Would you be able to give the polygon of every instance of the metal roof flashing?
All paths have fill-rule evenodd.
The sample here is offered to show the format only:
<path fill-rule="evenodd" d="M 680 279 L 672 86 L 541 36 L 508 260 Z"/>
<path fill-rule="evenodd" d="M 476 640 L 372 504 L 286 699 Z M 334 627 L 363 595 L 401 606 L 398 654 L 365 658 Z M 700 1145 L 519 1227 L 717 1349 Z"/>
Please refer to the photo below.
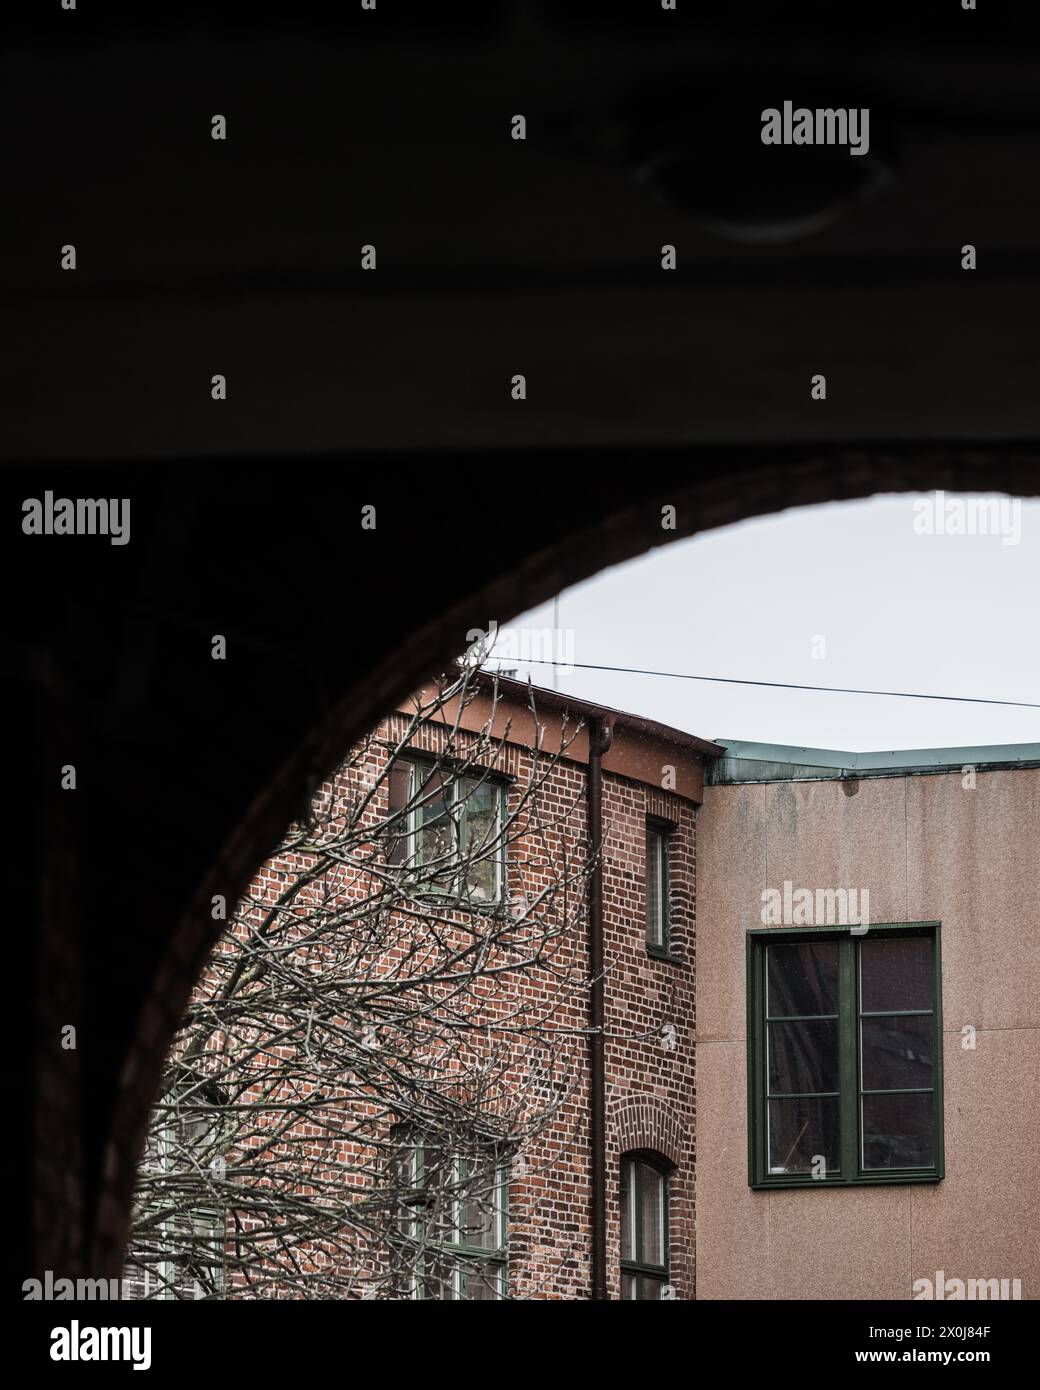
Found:
<path fill-rule="evenodd" d="M 971 767 L 976 771 L 1009 770 L 1040 767 L 1040 743 L 995 745 L 972 747 L 856 752 L 759 743 L 718 738 L 713 741 L 725 749 L 721 758 L 707 763 L 706 782 L 711 785 L 784 781 L 843 780 L 879 777 L 950 774 Z"/>

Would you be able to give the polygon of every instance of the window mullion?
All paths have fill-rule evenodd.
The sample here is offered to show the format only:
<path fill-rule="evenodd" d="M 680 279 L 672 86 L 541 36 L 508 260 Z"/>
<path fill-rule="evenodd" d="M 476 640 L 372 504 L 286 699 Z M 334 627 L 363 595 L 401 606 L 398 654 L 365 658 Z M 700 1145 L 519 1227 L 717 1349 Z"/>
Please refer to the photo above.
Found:
<path fill-rule="evenodd" d="M 839 1029 L 840 1095 L 839 1106 L 842 1180 L 852 1182 L 859 1172 L 858 1146 L 859 1124 L 858 1025 L 858 990 L 855 941 L 849 936 L 838 941 L 839 987 Z"/>
<path fill-rule="evenodd" d="M 762 1039 L 765 1025 L 763 1021 L 768 1008 L 764 985 L 766 946 L 755 943 L 749 955 L 748 995 L 754 1006 L 749 1009 L 750 1035 L 748 1039 L 749 1059 L 749 1101 L 752 1118 L 749 1139 L 751 1170 L 761 1177 L 767 1170 L 766 1148 L 769 1120 L 765 1066 Z"/>
<path fill-rule="evenodd" d="M 932 937 L 933 967 L 933 1054 L 934 1058 L 933 1077 L 933 1110 L 934 1140 L 933 1159 L 937 1173 L 942 1176 L 945 1170 L 944 1145 L 944 1127 L 943 1116 L 944 1110 L 943 1047 L 941 953 L 941 932 L 935 931 Z"/>

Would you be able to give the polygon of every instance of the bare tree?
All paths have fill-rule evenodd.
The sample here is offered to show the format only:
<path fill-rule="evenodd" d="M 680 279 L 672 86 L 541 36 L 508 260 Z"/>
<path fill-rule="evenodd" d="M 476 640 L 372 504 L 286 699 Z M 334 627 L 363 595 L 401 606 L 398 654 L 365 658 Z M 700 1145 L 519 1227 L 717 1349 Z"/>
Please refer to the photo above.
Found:
<path fill-rule="evenodd" d="M 465 664 L 359 742 L 255 880 L 207 965 L 169 1056 L 139 1175 L 127 1270 L 126 1293 L 140 1297 L 499 1297 L 505 1295 L 501 1198 L 510 1167 L 532 1152 L 570 1093 L 586 1004 L 583 938 L 589 856 L 580 790 L 561 798 L 556 773 L 579 728 L 562 719 L 548 751 L 533 691 L 528 692 L 533 733 L 520 748 L 504 715 L 496 682 Z"/>

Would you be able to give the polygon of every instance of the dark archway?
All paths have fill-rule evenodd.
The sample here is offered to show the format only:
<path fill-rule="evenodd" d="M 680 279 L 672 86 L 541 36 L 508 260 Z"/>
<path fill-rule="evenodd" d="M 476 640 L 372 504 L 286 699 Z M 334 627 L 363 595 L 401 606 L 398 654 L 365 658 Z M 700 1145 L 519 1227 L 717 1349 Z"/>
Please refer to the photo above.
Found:
<path fill-rule="evenodd" d="M 526 508 L 492 503 L 484 464 L 454 463 L 451 491 L 431 482 L 422 460 L 395 459 L 396 491 L 373 481 L 388 460 L 363 460 L 364 486 L 341 484 L 332 504 L 294 515 L 284 502 L 289 463 L 215 473 L 208 485 L 144 487 L 122 470 L 111 473 L 111 495 L 131 495 L 139 534 L 125 551 L 76 537 L 65 552 L 55 538 L 24 538 L 18 550 L 22 586 L 37 604 L 23 691 L 38 704 L 38 741 L 31 754 L 38 817 L 20 826 L 25 863 L 34 857 L 43 876 L 38 1042 L 34 1071 L 38 1147 L 31 1157 L 37 1201 L 30 1246 L 41 1267 L 114 1270 L 118 1263 L 137 1149 L 169 1039 L 215 930 L 209 902 L 215 892 L 232 900 L 273 847 L 315 777 L 391 704 L 463 648 L 468 630 L 503 622 L 565 587 L 668 540 L 785 507 L 908 489 L 1040 491 L 1040 454 L 1032 449 L 892 448 L 885 449 L 660 451 L 496 456 L 496 467 L 512 478 L 535 466 L 549 479 L 573 479 L 573 500 L 542 512 L 536 529 Z M 473 498 L 466 545 L 437 546 L 435 537 L 459 539 L 459 496 Z M 80 1045 L 75 1055 L 60 1051 L 60 1027 L 78 1019 Z M 447 549 L 455 556 L 432 580 L 421 558 Z M 58 767 L 77 764 L 77 792 L 60 791 Z M 361 506 L 376 505 L 377 532 L 360 530 Z M 228 637 L 228 660 L 209 657 L 214 633 Z M 676 507 L 676 531 L 661 530 L 661 507 Z"/>
<path fill-rule="evenodd" d="M 116 1269 L 137 1143 L 167 1040 L 209 939 L 211 893 L 233 897 L 339 748 L 482 628 L 655 545 L 756 514 L 896 489 L 1040 491 L 1039 206 L 1031 196 L 1040 143 L 1034 109 L 1040 63 L 1035 37 L 992 14 L 936 3 L 859 19 L 851 43 L 832 5 L 680 6 L 677 14 L 615 0 L 461 0 L 448 8 L 399 0 L 370 15 L 344 5 L 190 2 L 155 15 L 121 1 L 19 15 L 0 63 L 4 91 L 26 117 L 9 149 L 0 369 L 5 381 L 0 487 L 5 526 L 9 965 L 19 1057 L 10 1108 L 32 1123 L 32 1141 L 14 1147 L 15 1245 L 24 1272 Z M 792 182 L 762 162 L 758 111 L 825 83 L 825 101 L 867 102 L 886 183 L 848 190 L 831 162 Z M 21 535 L 21 503 L 45 495 L 131 498 L 133 540 Z M 720 217 L 760 231 L 845 204 L 846 213 L 809 240 L 739 244 L 713 234 Z M 529 117 L 526 144 L 509 138 L 516 99 Z M 228 115 L 228 141 L 210 140 L 211 110 Z M 360 270 L 360 248 L 378 244 L 378 274 Z M 828 375 L 827 401 L 809 398 L 814 373 Z M 962 270 L 963 243 L 978 243 L 978 269 Z M 509 381 L 526 373 L 529 398 L 512 401 Z M 216 633 L 228 637 L 228 661 L 209 659 Z M 677 272 L 662 270 L 662 245 L 678 246 Z M 77 791 L 61 791 L 60 768 L 76 765 Z M 227 400 L 213 401 L 211 376 L 227 373 Z M 661 505 L 677 507 L 677 530 L 661 531 Z M 377 507 L 377 531 L 360 529 L 364 504 Z M 75 273 L 60 268 L 67 242 L 79 253 Z"/>

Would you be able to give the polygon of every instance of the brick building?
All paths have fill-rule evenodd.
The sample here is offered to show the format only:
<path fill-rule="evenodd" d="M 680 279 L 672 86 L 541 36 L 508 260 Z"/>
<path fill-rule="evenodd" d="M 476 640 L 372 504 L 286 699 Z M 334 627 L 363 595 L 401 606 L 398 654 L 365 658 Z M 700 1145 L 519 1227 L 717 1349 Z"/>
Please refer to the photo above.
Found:
<path fill-rule="evenodd" d="M 371 821 L 385 823 L 429 761 L 485 740 L 470 770 L 484 766 L 489 780 L 467 812 L 474 824 L 508 813 L 538 758 L 551 760 L 540 789 L 547 819 L 511 840 L 500 862 L 479 869 L 478 897 L 507 917 L 517 900 L 550 892 L 547 859 L 559 854 L 580 867 L 581 898 L 541 967 L 485 991 L 491 1022 L 523 1003 L 547 1009 L 568 1045 L 573 1080 L 552 1119 L 502 1165 L 494 1213 L 472 1238 L 448 1231 L 431 1280 L 392 1292 L 447 1298 L 665 1299 L 919 1296 L 929 1279 L 1019 1280 L 1027 1298 L 1037 1296 L 1037 1205 L 1026 1167 L 1036 1142 L 1038 952 L 1026 918 L 1039 893 L 1040 747 L 867 755 L 718 743 L 554 692 L 482 677 L 477 693 L 409 731 L 409 706 L 384 722 L 370 751 L 319 791 L 333 808 L 375 776 Z M 268 861 L 254 886 L 259 901 L 271 901 L 312 862 L 294 851 Z M 530 1051 L 501 1073 L 506 1090 L 530 1076 Z M 410 822 L 389 858 L 402 863 L 422 828 Z M 430 1161 L 419 1146 L 411 1160 L 417 1184 Z M 459 903 L 445 910 L 465 930 L 472 914 Z M 974 1119 L 987 1116 L 985 1144 Z"/>
<path fill-rule="evenodd" d="M 703 794 L 705 762 L 722 751 L 710 743 L 641 718 L 571 699 L 501 678 L 495 685 L 480 677 L 479 688 L 416 726 L 409 702 L 381 725 L 363 755 L 347 762 L 316 794 L 333 822 L 347 818 L 346 807 L 365 783 L 377 786 L 363 819 L 382 826 L 406 800 L 431 760 L 469 758 L 470 782 L 485 768 L 489 777 L 465 812 L 471 824 L 501 813 L 508 821 L 539 766 L 537 827 L 512 836 L 499 864 L 481 863 L 474 872 L 481 911 L 512 913 L 519 898 L 539 901 L 538 915 L 555 921 L 564 892 L 546 866 L 567 862 L 575 900 L 567 907 L 567 930 L 552 933 L 544 967 L 510 972 L 484 992 L 489 1024 L 508 1014 L 513 1036 L 517 1003 L 548 1018 L 569 1080 L 547 1122 L 503 1166 L 497 1213 L 476 1236 L 458 1237 L 463 1257 L 440 1251 L 435 1279 L 423 1287 L 429 1296 L 483 1298 L 692 1298 L 695 1273 L 693 1186 L 695 1094 L 693 1067 L 696 815 Z M 313 868 L 314 858 L 291 846 L 264 864 L 250 893 L 256 917 Z M 349 1102 L 365 1121 L 344 1149 L 354 1168 L 373 1170 L 365 1136 L 377 1147 L 391 1130 L 388 1117 L 354 1097 Z M 178 1278 L 170 1261 L 158 1265 L 172 1296 L 236 1296 L 241 1280 Z M 520 1050 L 501 1081 L 519 1090 L 541 1062 L 541 1045 Z M 217 948 L 196 997 L 215 989 L 224 958 L 247 928 L 237 924 Z M 437 931 L 468 930 L 475 919 L 466 903 L 437 905 Z M 401 865 L 429 833 L 411 821 L 384 856 Z M 430 1164 L 420 1145 L 415 1160 L 417 1180 Z M 175 1244 L 173 1222 L 166 1222 L 163 1237 Z M 300 1122 L 295 1143 L 314 1129 Z M 601 856 L 588 855 L 589 844 L 602 844 Z"/>

